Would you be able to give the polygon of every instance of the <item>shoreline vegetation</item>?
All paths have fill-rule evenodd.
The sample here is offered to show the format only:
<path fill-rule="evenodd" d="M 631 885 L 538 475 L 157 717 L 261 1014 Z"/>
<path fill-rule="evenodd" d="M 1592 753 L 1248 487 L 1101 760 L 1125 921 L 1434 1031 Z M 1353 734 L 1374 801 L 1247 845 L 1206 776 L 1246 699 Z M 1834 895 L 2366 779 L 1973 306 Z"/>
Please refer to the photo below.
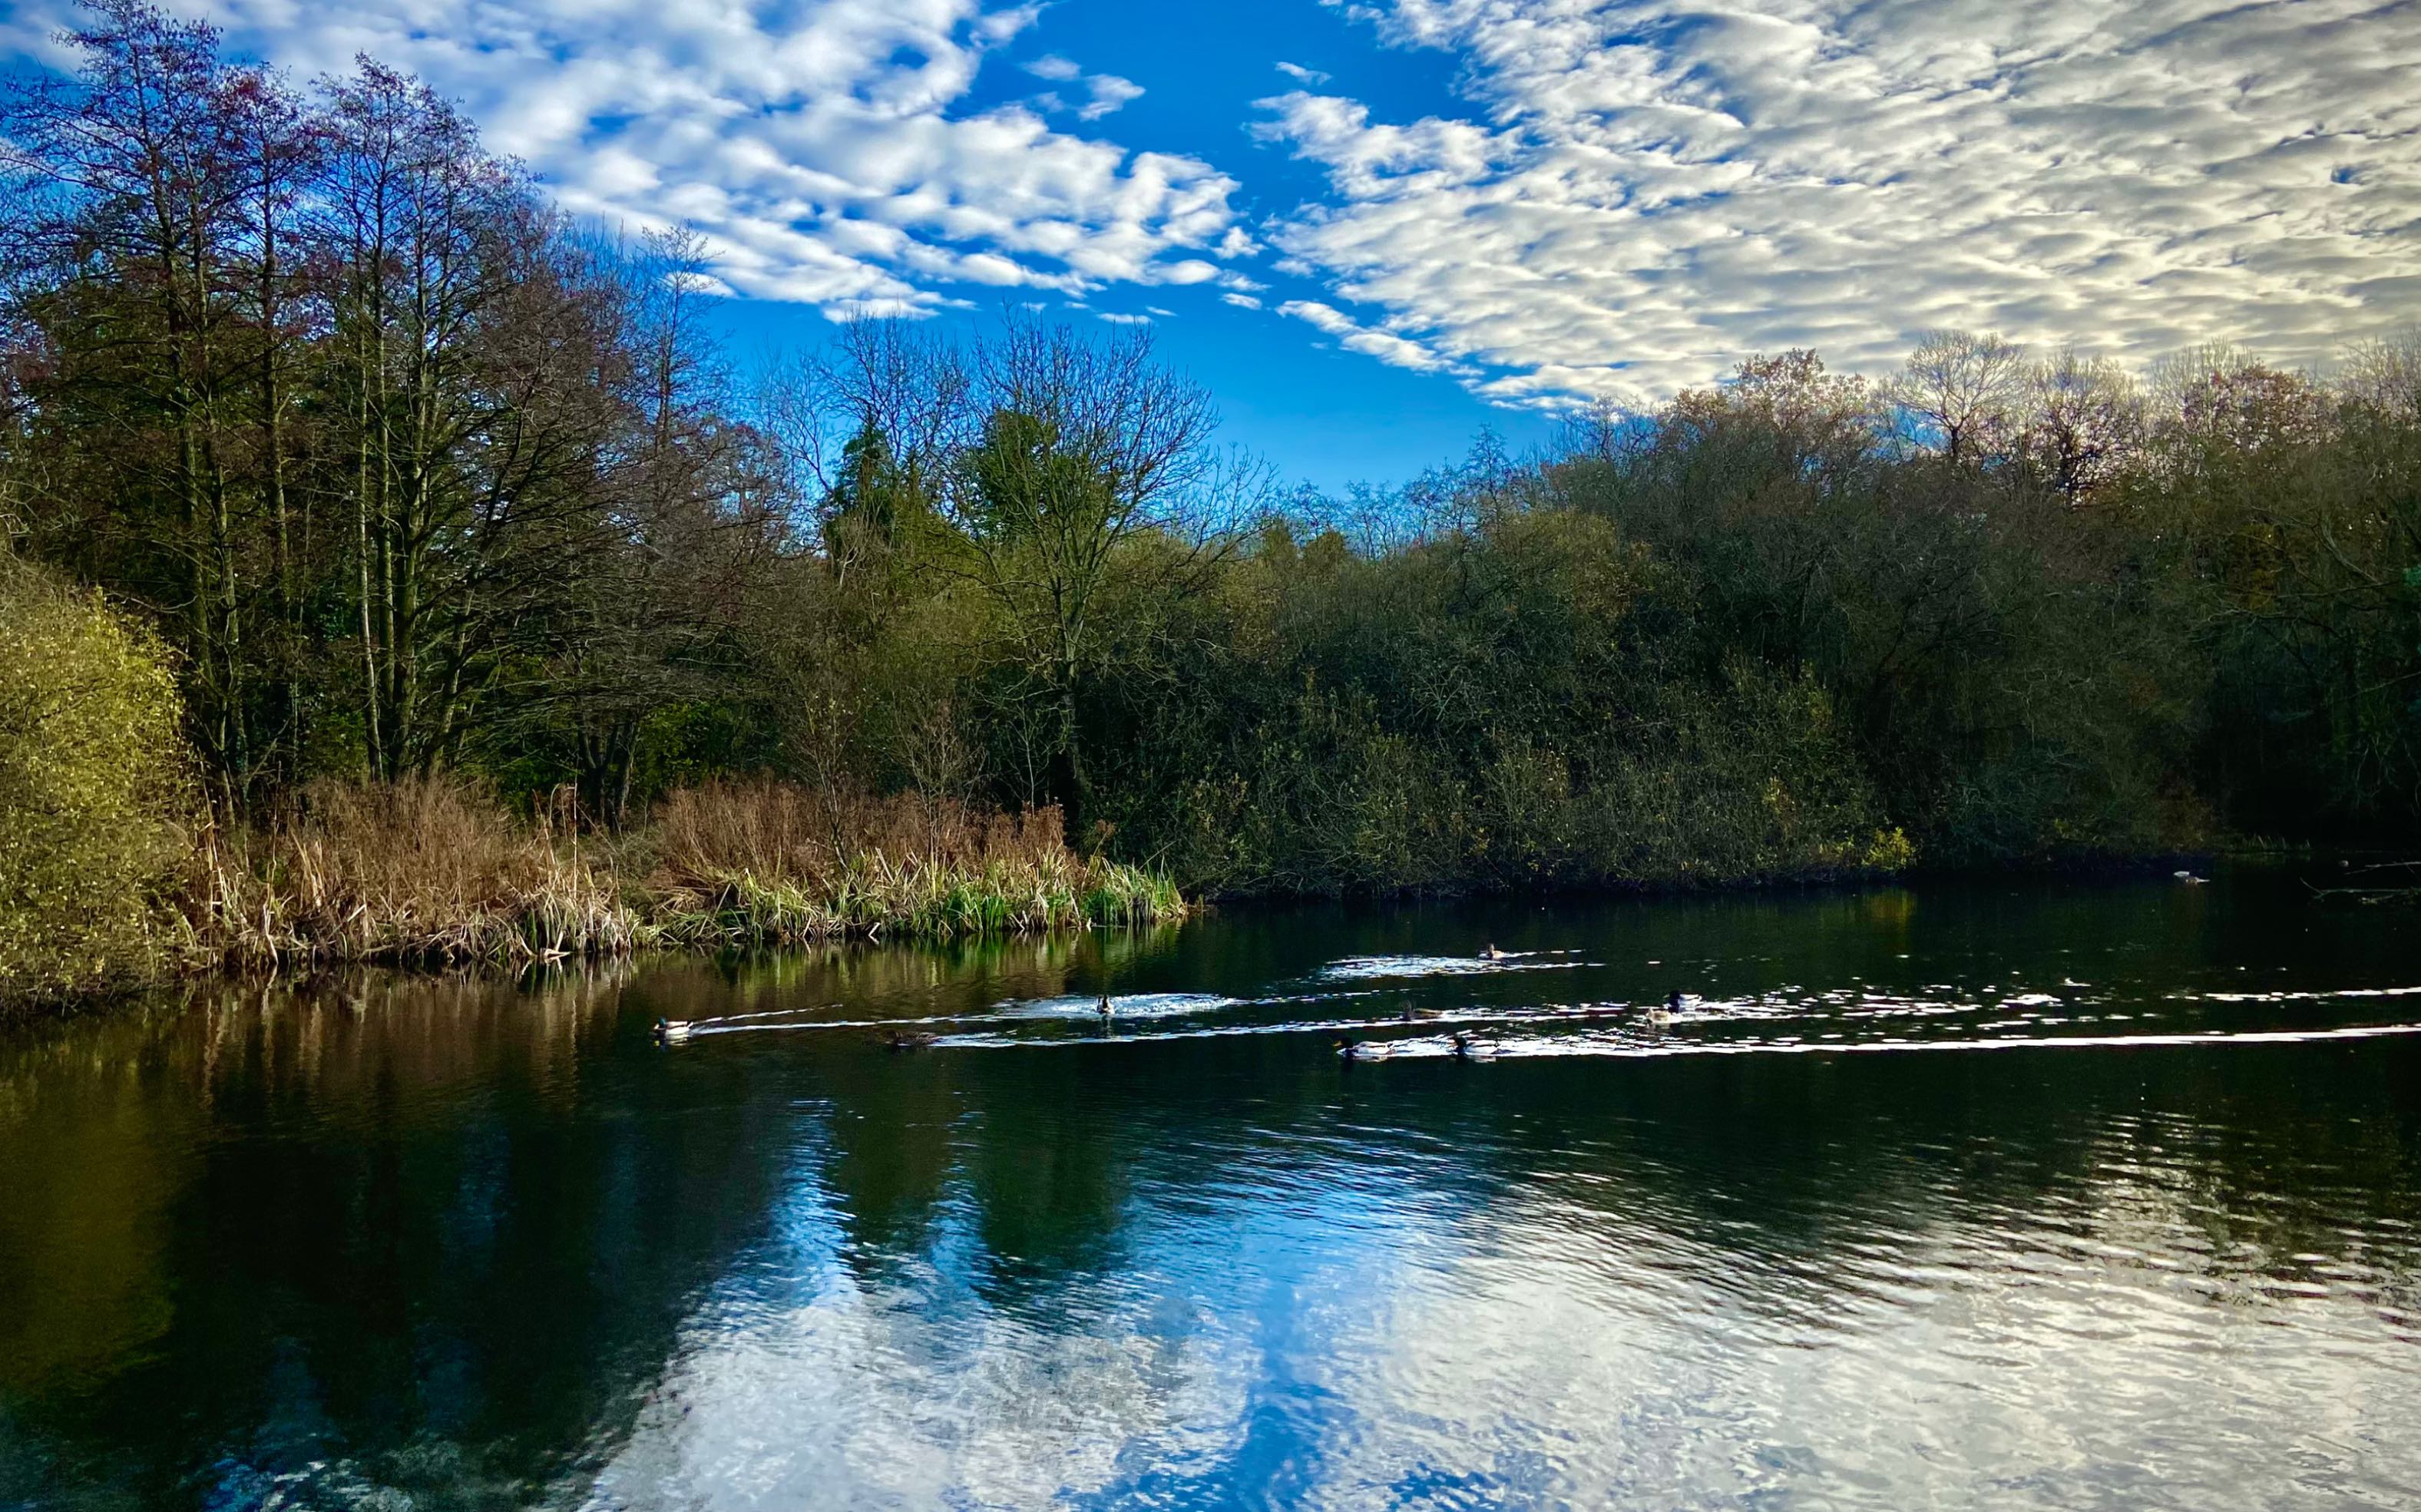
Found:
<path fill-rule="evenodd" d="M 328 781 L 305 790 L 295 812 L 226 836 L 206 830 L 162 903 L 162 961 L 168 969 L 305 973 L 355 964 L 502 968 L 617 958 L 655 949 L 744 950 L 882 939 L 938 942 L 1003 934 L 1155 927 L 1181 920 L 1189 906 L 1164 874 L 1069 850 L 1056 811 L 985 815 L 956 802 L 818 793 L 777 782 L 715 782 L 669 793 L 647 823 L 610 835 L 545 813 L 519 820 L 472 781 L 439 777 L 372 786 Z"/>
<path fill-rule="evenodd" d="M 1221 444 L 1212 396 L 1158 355 L 1150 330 L 1007 312 L 992 322 L 851 319 L 818 347 L 743 368 L 711 335 L 709 249 L 680 231 L 620 241 L 569 218 L 444 99 L 375 61 L 304 86 L 222 54 L 216 33 L 137 0 L 93 0 L 62 71 L 0 79 L 0 1012 L 211 966 L 521 960 L 851 937 L 962 936 L 1167 921 L 1197 899 L 1698 887 L 1942 870 L 2116 867 L 2235 842 L 2421 844 L 2421 333 L 2371 333 L 2323 374 L 2205 345 L 2141 368 L 1980 333 L 1922 332 L 1892 372 L 1843 375 L 1807 350 L 1747 356 L 1726 378 L 1640 409 L 1570 405 L 1558 441 L 1520 458 L 1483 435 L 1465 459 L 1396 488 L 1318 496 Z"/>

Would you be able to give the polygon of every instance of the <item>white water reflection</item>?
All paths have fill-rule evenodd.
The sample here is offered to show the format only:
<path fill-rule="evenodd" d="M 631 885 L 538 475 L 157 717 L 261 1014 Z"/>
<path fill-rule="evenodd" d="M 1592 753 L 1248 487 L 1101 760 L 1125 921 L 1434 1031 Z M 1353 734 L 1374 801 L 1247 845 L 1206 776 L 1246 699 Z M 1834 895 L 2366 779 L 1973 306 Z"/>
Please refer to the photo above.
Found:
<path fill-rule="evenodd" d="M 2421 1497 L 2421 1333 L 2386 1260 L 2265 1255 L 2216 1241 L 2203 1213 L 2193 1146 L 2210 1131 L 2176 1125 L 2111 1130 L 2100 1176 L 2023 1209 L 1965 1203 L 1937 1184 L 1895 1190 L 1879 1209 L 1836 1213 L 1820 1255 L 1745 1250 L 1659 1183 L 1552 1171 L 1478 1202 L 1457 1189 L 1452 1157 L 1401 1146 L 1362 1149 L 1364 1169 L 1267 1168 L 1216 1196 L 1148 1185 L 1135 1196 L 1115 1266 L 1052 1285 L 1047 1306 L 986 1283 L 987 1255 L 963 1193 L 921 1255 L 867 1270 L 811 1157 L 802 1158 L 781 1235 L 705 1299 L 637 1426 L 595 1480 L 569 1495 L 588 1508 L 1183 1506 L 1981 1505 L 2018 1507 L 2409 1506 Z M 2262 1272 L 2261 1264 L 2304 1262 L 2315 1280 Z"/>

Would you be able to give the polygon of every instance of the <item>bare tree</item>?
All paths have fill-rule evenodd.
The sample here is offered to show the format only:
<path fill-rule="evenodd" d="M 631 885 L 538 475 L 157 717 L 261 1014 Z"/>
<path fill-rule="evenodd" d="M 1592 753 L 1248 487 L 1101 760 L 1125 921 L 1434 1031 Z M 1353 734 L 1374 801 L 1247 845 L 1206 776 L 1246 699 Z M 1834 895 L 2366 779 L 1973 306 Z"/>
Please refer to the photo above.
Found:
<path fill-rule="evenodd" d="M 2153 433 L 2165 444 L 2172 466 L 2196 466 L 2212 451 L 2258 451 L 2280 444 L 2307 444 L 2320 440 L 2331 429 L 2328 395 L 2306 374 L 2270 366 L 2228 343 L 2215 342 L 2190 347 L 2155 366 L 2152 373 Z"/>
<path fill-rule="evenodd" d="M 2010 416 L 2023 400 L 2027 375 L 2023 350 L 1994 335 L 1976 335 L 1958 331 L 1939 330 L 1927 333 L 1887 388 L 1887 397 L 1952 464 L 1976 463 L 1995 452 L 2007 438 Z"/>
<path fill-rule="evenodd" d="M 2030 368 L 2019 442 L 2025 456 L 2071 507 L 2082 505 L 2096 491 L 2133 464 L 2141 451 L 2145 431 L 2144 403 L 2134 382 L 2121 368 L 2107 360 L 2083 357 L 2071 348 Z"/>
<path fill-rule="evenodd" d="M 2360 342 L 2347 351 L 2335 385 L 2344 397 L 2382 416 L 2407 422 L 2421 421 L 2421 328 L 2412 328 L 2390 335 Z"/>

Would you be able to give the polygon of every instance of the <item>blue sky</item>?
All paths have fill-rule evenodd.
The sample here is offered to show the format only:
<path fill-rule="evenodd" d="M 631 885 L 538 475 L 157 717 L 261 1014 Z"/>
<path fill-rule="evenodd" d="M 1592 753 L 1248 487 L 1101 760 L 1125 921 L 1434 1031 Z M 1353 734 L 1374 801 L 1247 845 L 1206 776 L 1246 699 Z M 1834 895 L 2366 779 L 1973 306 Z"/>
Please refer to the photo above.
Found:
<path fill-rule="evenodd" d="M 885 309 L 953 324 L 1028 303 L 1074 321 L 1151 320 L 1165 353 L 1217 391 L 1232 438 L 1320 487 L 1394 480 L 1461 453 L 1483 426 L 1520 450 L 1581 403 L 1651 404 L 1757 351 L 1813 345 L 1837 368 L 1883 373 L 1925 329 L 1957 326 L 2148 366 L 2194 343 L 2229 340 L 2277 363 L 2323 366 L 2346 344 L 2421 319 L 2421 0 L 1234 0 L 1221 5 L 1096 0 L 171 0 L 223 25 L 232 49 L 309 76 L 365 52 L 429 78 L 578 213 L 631 229 L 689 224 L 713 249 L 738 349 L 816 342 L 848 314 Z M 40 61 L 71 0 L 0 0 L 0 52 Z"/>
<path fill-rule="evenodd" d="M 1336 8 L 1299 0 L 1235 0 L 1206 25 L 1201 8 L 1113 0 L 1060 0 L 980 72 L 962 107 L 971 112 L 1014 107 L 1058 86 L 1025 70 L 1039 59 L 1062 56 L 1094 73 L 1153 83 L 1108 117 L 1056 122 L 1064 131 L 1189 155 L 1218 167 L 1241 186 L 1229 198 L 1244 226 L 1284 215 L 1321 195 L 1325 175 L 1278 143 L 1257 141 L 1250 128 L 1269 117 L 1254 104 L 1299 86 L 1276 63 L 1314 70 L 1407 119 L 1455 108 L 1457 60 L 1447 53 L 1378 48 L 1369 29 Z M 1215 392 L 1228 436 L 1268 456 L 1288 477 L 1335 491 L 1354 482 L 1389 483 L 1462 454 L 1484 428 L 1517 450 L 1553 436 L 1551 414 L 1491 403 L 1452 380 L 1385 364 L 1344 349 L 1275 308 L 1289 300 L 1321 300 L 1318 279 L 1278 272 L 1264 256 L 1242 270 L 1267 288 L 1259 312 L 1226 304 L 1217 286 L 1110 286 L 1085 299 L 1095 313 L 1152 319 L 1159 350 Z M 739 299 L 726 312 L 736 348 L 793 347 L 821 339 L 826 321 L 813 305 Z M 1025 299 L 1020 291 L 937 283 L 973 308 L 941 319 L 981 321 Z"/>

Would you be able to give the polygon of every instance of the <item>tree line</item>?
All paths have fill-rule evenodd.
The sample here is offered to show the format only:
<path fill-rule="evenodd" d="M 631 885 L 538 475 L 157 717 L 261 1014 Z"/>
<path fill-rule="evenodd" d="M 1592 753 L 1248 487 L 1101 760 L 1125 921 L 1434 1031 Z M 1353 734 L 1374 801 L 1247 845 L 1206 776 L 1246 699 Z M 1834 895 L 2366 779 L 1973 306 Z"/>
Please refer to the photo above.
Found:
<path fill-rule="evenodd" d="M 2421 827 L 2421 345 L 2407 337 L 2356 346 L 2328 381 L 2208 347 L 2139 377 L 2102 361 L 1941 332 L 1882 382 L 1830 373 L 1812 352 L 1759 358 L 1649 413 L 1591 412 L 1541 455 L 1511 460 L 1491 445 L 1401 490 L 1333 500 L 1283 491 L 1265 467 L 1220 446 L 1211 397 L 1155 356 L 1148 330 L 1091 334 L 1016 317 L 964 341 L 908 321 L 847 324 L 819 351 L 743 377 L 711 337 L 705 249 L 677 229 L 624 241 L 584 230 L 423 85 L 373 63 L 303 86 L 222 56 L 215 35 L 133 0 L 105 0 L 75 40 L 79 70 L 14 84 L 0 119 L 0 517 L 17 553 L 133 612 L 167 645 L 196 773 L 225 813 L 274 810 L 318 781 L 472 772 L 511 796 L 574 791 L 588 823 L 623 828 L 671 787 L 726 774 L 774 774 L 820 790 L 1062 810 L 1072 842 L 1220 891 L 1338 891 L 1728 881 L 1909 865 L 2106 859 L 2196 848 L 2228 834 L 2411 839 Z"/>

